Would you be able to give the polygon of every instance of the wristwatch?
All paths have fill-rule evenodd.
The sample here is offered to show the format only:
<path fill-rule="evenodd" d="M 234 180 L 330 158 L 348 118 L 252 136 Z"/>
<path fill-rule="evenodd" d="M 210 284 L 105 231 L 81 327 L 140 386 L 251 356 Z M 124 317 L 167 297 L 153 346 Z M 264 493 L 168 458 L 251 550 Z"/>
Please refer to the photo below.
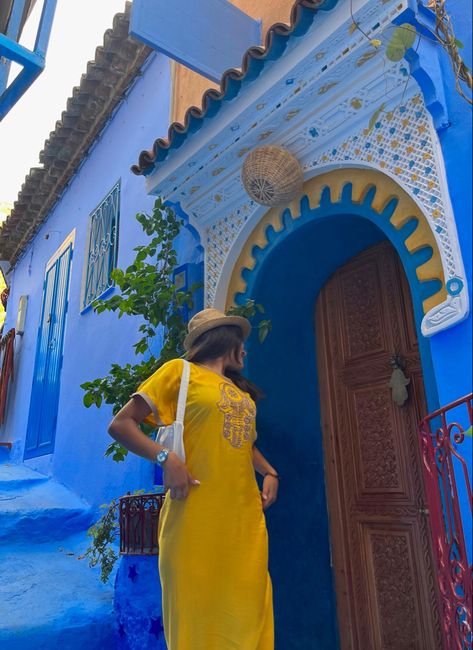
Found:
<path fill-rule="evenodd" d="M 164 448 L 159 452 L 157 454 L 156 459 L 156 463 L 161 467 L 163 466 L 167 459 L 170 452 L 170 450 L 166 448 Z"/>

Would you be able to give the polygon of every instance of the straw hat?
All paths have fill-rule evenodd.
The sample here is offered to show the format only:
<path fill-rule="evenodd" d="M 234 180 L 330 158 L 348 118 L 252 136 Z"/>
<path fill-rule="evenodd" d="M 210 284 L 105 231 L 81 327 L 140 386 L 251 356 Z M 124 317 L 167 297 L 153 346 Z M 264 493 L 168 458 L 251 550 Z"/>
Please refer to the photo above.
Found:
<path fill-rule="evenodd" d="M 245 341 L 250 334 L 251 328 L 250 322 L 246 318 L 238 316 L 226 316 L 224 313 L 212 308 L 208 308 L 201 311 L 194 315 L 188 324 L 188 334 L 184 341 L 184 349 L 189 350 L 197 339 L 201 335 L 208 331 L 218 327 L 231 325 L 238 326 L 241 330 Z"/>

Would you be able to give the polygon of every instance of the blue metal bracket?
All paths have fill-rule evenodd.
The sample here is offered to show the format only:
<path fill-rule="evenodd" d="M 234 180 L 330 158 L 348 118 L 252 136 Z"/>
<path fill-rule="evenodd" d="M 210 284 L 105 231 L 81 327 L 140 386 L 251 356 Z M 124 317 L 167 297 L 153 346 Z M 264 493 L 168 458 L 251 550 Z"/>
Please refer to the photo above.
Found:
<path fill-rule="evenodd" d="M 21 19 L 25 5 L 25 0 L 15 0 L 10 16 L 6 33 L 0 35 L 0 120 L 2 120 L 9 111 L 44 69 L 46 53 L 52 26 L 57 0 L 44 0 L 44 2 L 33 51 L 29 50 L 17 42 L 19 38 Z M 24 68 L 7 87 L 7 81 L 12 61 L 17 63 Z"/>
<path fill-rule="evenodd" d="M 130 27 L 130 34 L 155 49 L 215 82 L 219 81 L 223 73 L 229 68 L 240 66 L 243 54 L 249 47 L 260 44 L 262 36 L 261 21 L 253 19 L 226 0 L 149 0 L 133 0 Z"/>

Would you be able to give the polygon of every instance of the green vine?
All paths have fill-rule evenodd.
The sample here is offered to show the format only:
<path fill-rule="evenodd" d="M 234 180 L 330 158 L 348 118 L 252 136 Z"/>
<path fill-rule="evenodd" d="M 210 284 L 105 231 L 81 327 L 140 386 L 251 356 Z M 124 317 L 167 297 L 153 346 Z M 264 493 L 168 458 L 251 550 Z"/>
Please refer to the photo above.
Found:
<path fill-rule="evenodd" d="M 187 290 L 180 289 L 173 283 L 172 275 L 177 263 L 177 254 L 174 248 L 174 242 L 184 223 L 158 198 L 150 215 L 139 213 L 136 217 L 149 239 L 148 243 L 134 248 L 136 255 L 134 261 L 126 270 L 116 269 L 112 271 L 111 276 L 120 292 L 105 300 L 96 300 L 93 304 L 94 311 L 99 314 L 105 311 L 118 312 L 118 319 L 125 315 L 141 317 L 144 322 L 139 326 L 140 338 L 133 346 L 135 353 L 141 359 L 136 363 L 129 363 L 123 366 L 113 363 L 107 376 L 80 384 L 84 392 L 83 403 L 88 408 L 94 405 L 99 408 L 103 403 L 112 405 L 114 415 L 125 405 L 139 384 L 166 362 L 183 354 L 182 342 L 186 331 L 186 324 L 183 317 L 183 307 L 193 308 L 193 293 L 199 285 L 192 286 Z M 117 442 L 112 442 L 104 453 L 116 462 L 124 461 L 128 451 Z M 155 357 L 150 350 L 151 341 L 160 334 L 164 338 L 159 356 Z M 152 428 L 144 424 L 140 426 L 146 434 L 151 435 Z"/>
<path fill-rule="evenodd" d="M 88 529 L 87 535 L 92 538 L 90 545 L 84 553 L 78 559 L 88 559 L 90 568 L 100 565 L 101 573 L 101 582 L 106 583 L 109 579 L 110 575 L 119 556 L 114 549 L 114 544 L 118 537 L 119 533 L 118 512 L 119 502 L 118 498 L 113 500 L 108 504 L 104 504 L 100 506 L 104 513 L 97 522 Z"/>
<path fill-rule="evenodd" d="M 226 315 L 236 315 L 244 317 L 252 322 L 256 318 L 258 314 L 264 314 L 265 312 L 264 307 L 260 304 L 256 303 L 254 300 L 248 299 L 244 305 L 240 306 L 233 306 L 226 310 Z M 271 330 L 272 326 L 272 322 L 268 319 L 261 319 L 256 326 L 260 343 L 264 342 L 265 339 Z"/>
<path fill-rule="evenodd" d="M 435 17 L 435 28 L 431 30 L 423 24 L 424 34 L 413 25 L 409 23 L 404 23 L 400 25 L 390 25 L 383 29 L 377 38 L 372 38 L 355 19 L 353 12 L 353 0 L 350 0 L 350 10 L 352 23 L 350 32 L 357 30 L 362 33 L 373 49 L 365 55 L 367 61 L 383 49 L 386 61 L 396 62 L 401 61 L 406 55 L 409 49 L 413 48 L 417 39 L 419 45 L 421 38 L 427 39 L 443 48 L 450 60 L 455 79 L 456 90 L 461 97 L 471 105 L 472 101 L 473 79 L 471 72 L 461 56 L 460 51 L 465 45 L 456 37 L 451 18 L 446 9 L 446 0 L 428 0 L 424 6 L 432 11 Z M 376 109 L 370 120 L 366 133 L 371 132 L 379 118 L 385 111 L 386 104 L 384 103 Z M 405 88 L 400 103 L 401 104 L 411 76 L 410 73 L 406 79 Z"/>
<path fill-rule="evenodd" d="M 101 574 L 101 580 L 104 584 L 108 581 L 119 556 L 115 551 L 115 544 L 119 536 L 119 498 L 115 498 L 110 503 L 101 505 L 100 508 L 105 513 L 88 530 L 87 534 L 92 540 L 89 546 L 86 550 L 78 559 L 88 559 L 89 567 L 100 566 Z M 139 490 L 126 494 L 136 496 L 144 494 L 144 490 Z"/>

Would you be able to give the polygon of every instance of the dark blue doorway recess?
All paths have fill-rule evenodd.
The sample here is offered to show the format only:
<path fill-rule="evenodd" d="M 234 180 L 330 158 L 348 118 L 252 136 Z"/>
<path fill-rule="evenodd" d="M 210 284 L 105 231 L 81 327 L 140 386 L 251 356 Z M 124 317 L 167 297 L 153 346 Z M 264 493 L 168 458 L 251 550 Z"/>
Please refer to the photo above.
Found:
<path fill-rule="evenodd" d="M 331 215 L 327 218 L 301 220 L 291 232 L 274 234 L 281 237 L 277 246 L 270 246 L 259 255 L 255 269 L 247 275 L 247 292 L 238 299 L 252 298 L 265 306 L 266 316 L 272 320 L 273 330 L 261 346 L 256 340 L 250 342 L 248 375 L 263 389 L 267 396 L 258 407 L 259 447 L 283 476 L 278 503 L 268 512 L 268 526 L 270 534 L 270 570 L 274 585 L 276 650 L 335 650 L 339 645 L 335 595 L 331 563 L 330 539 L 325 489 L 325 478 L 315 339 L 314 309 L 320 289 L 336 270 L 360 252 L 386 238 L 385 233 L 368 219 L 356 218 L 347 210 L 346 214 Z M 426 339 L 419 339 L 425 380 L 429 383 L 430 353 Z M 425 291 L 425 286 L 416 287 L 415 264 L 407 260 L 412 265 L 406 269 L 412 281 L 411 288 L 415 302 L 419 303 L 419 291 Z M 397 234 L 402 245 L 406 231 Z"/>
<path fill-rule="evenodd" d="M 67 301 L 72 253 L 72 240 L 60 249 L 58 255 L 47 265 L 43 290 L 43 297 L 38 335 L 29 414 L 24 459 L 45 455 L 53 452 L 56 429 L 60 384 L 60 375 L 62 366 L 64 333 L 68 300 Z"/>

